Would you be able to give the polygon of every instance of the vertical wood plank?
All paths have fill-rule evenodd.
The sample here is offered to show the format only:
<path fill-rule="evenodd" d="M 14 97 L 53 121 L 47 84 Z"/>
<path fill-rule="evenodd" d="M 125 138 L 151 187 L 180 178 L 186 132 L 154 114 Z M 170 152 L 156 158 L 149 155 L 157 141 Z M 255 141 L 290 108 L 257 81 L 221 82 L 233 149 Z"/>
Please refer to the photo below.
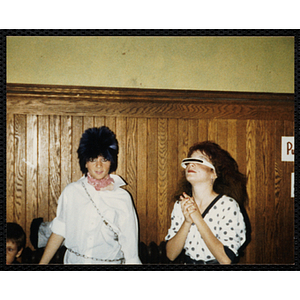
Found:
<path fill-rule="evenodd" d="M 157 209 L 158 213 L 157 220 L 157 243 L 164 240 L 167 230 L 167 220 L 168 216 L 167 214 L 168 210 L 167 199 L 168 181 L 167 166 L 167 161 L 166 159 L 168 151 L 168 135 L 167 137 L 168 129 L 168 124 L 167 119 L 159 119 L 158 122 L 158 169 L 157 184 L 158 188 L 157 203 L 158 207 Z"/>
<path fill-rule="evenodd" d="M 274 134 L 275 124 L 272 120 L 270 121 L 264 121 L 265 132 L 266 140 L 265 148 L 266 158 L 266 176 L 265 189 L 266 193 L 265 204 L 265 212 L 266 217 L 265 222 L 266 232 L 265 241 L 265 245 L 269 245 L 274 243 L 278 237 L 276 232 L 275 205 L 275 201 L 274 197 L 275 193 L 274 186 L 275 188 L 275 156 L 274 158 L 275 148 L 274 141 L 275 139 Z M 264 260 L 268 263 L 271 263 L 277 260 L 276 251 L 275 247 L 266 247 L 266 254 L 267 258 Z"/>
<path fill-rule="evenodd" d="M 87 130 L 87 129 L 95 127 L 94 126 L 94 118 L 90 116 L 84 116 L 83 119 L 83 131 Z"/>
<path fill-rule="evenodd" d="M 97 116 L 96 116 L 94 118 L 94 126 L 99 128 L 100 127 L 105 125 L 105 117 Z"/>
<path fill-rule="evenodd" d="M 69 184 L 72 182 L 72 170 L 70 166 L 71 166 L 72 158 L 72 117 L 70 116 L 61 116 L 61 191 Z"/>
<path fill-rule="evenodd" d="M 30 225 L 32 220 L 37 217 L 37 184 L 38 186 L 37 179 L 37 159 L 38 155 L 37 142 L 37 116 L 33 115 L 27 115 L 27 119 L 26 130 L 27 130 L 26 149 L 27 156 L 26 163 L 26 221 L 26 225 L 24 229 L 28 234 L 30 231 Z M 29 236 L 27 233 L 27 244 L 29 244 Z"/>
<path fill-rule="evenodd" d="M 257 194 L 255 210 L 256 210 L 255 221 L 255 228 L 260 230 L 256 234 L 255 246 L 256 260 L 259 263 L 263 263 L 267 259 L 266 254 L 266 246 L 264 242 L 266 236 L 266 232 L 267 228 L 265 226 L 266 214 L 266 210 L 265 203 L 267 196 L 265 185 L 267 181 L 267 173 L 266 156 L 267 154 L 265 150 L 266 144 L 266 140 L 264 124 L 263 120 L 256 121 L 257 125 L 256 142 L 256 155 L 255 159 L 257 164 L 259 168 L 256 173 L 256 188 L 259 192 Z"/>
<path fill-rule="evenodd" d="M 21 226 L 25 231 L 26 221 L 26 115 L 15 115 L 15 190 L 14 192 L 15 196 L 14 215 L 13 220 Z"/>
<path fill-rule="evenodd" d="M 14 222 L 14 198 L 15 176 L 14 172 L 15 166 L 15 134 L 14 119 L 14 115 L 10 114 L 7 114 L 6 128 L 6 152 L 7 150 L 6 157 L 6 218 L 7 222 Z"/>
<path fill-rule="evenodd" d="M 235 153 L 235 157 L 233 156 L 236 160 L 238 164 L 240 172 L 246 175 L 247 175 L 247 151 L 248 141 L 247 143 L 248 130 L 249 129 L 249 134 L 251 134 L 250 138 L 253 138 L 253 133 L 251 127 L 253 125 L 254 127 L 254 124 L 249 124 L 247 120 L 239 120 L 237 121 L 236 130 L 236 138 L 232 137 L 231 141 L 236 139 L 236 149 L 231 149 L 232 153 Z M 251 128 L 248 128 L 248 124 L 250 127 Z"/>
<path fill-rule="evenodd" d="M 79 146 L 81 135 L 82 137 L 83 129 L 83 118 L 81 117 L 73 117 L 72 120 L 72 182 L 76 181 L 82 177 L 82 174 L 80 169 L 77 151 Z"/>
<path fill-rule="evenodd" d="M 116 120 L 116 132 L 115 132 L 119 147 L 118 161 L 118 165 L 116 173 L 120 176 L 127 182 L 126 176 L 127 177 L 126 171 L 127 167 L 127 119 L 124 117 L 118 117 Z"/>
<path fill-rule="evenodd" d="M 105 120 L 105 125 L 112 131 L 116 134 L 116 117 L 106 117 Z M 116 173 L 115 171 L 114 174 Z"/>
<path fill-rule="evenodd" d="M 236 161 L 240 172 L 247 176 L 247 154 L 254 152 L 247 150 L 248 137 L 248 133 L 247 129 L 249 129 L 250 137 L 251 140 L 253 138 L 251 128 L 250 129 L 247 126 L 247 120 L 228 120 L 228 151 Z M 251 224 L 249 224 L 249 218 L 248 207 L 249 203 L 245 203 L 244 208 L 240 208 L 243 210 L 247 228 L 246 229 L 247 240 L 246 243 L 250 243 L 250 237 L 247 236 L 251 234 Z M 246 248 L 241 252 L 240 263 L 246 263 L 248 260 L 250 254 L 248 250 L 250 246 L 246 246 Z"/>
<path fill-rule="evenodd" d="M 255 221 L 256 215 L 257 190 L 256 179 L 256 168 L 257 164 L 256 157 L 256 121 L 252 120 L 248 120 L 246 128 L 246 144 L 247 142 L 246 151 L 246 160 L 247 164 L 246 171 L 246 175 L 248 179 L 247 184 L 247 191 L 249 199 L 247 212 L 250 220 L 251 226 L 251 241 L 247 247 L 247 262 L 256 262 L 256 254 L 255 250 L 256 240 L 256 225 Z M 239 133 L 239 137 L 241 136 Z"/>
<path fill-rule="evenodd" d="M 199 119 L 198 122 L 198 142 L 207 141 L 208 139 L 208 120 L 204 119 Z"/>
<path fill-rule="evenodd" d="M 127 173 L 126 179 L 128 183 L 128 189 L 127 189 L 131 194 L 134 202 L 136 205 L 136 197 L 137 181 L 136 177 L 137 171 L 137 120 L 134 118 L 128 118 L 127 123 L 127 168 L 126 175 Z"/>
<path fill-rule="evenodd" d="M 227 143 L 227 150 L 232 156 L 236 161 L 237 159 L 237 153 L 238 149 L 240 149 L 237 143 L 237 120 L 233 120 L 231 119 L 226 121 L 228 126 L 227 129 L 228 134 L 227 137 L 228 142 Z M 246 132 L 244 131 L 241 137 L 243 137 L 243 139 L 240 139 L 240 143 L 244 142 L 245 142 L 245 138 Z M 244 143 L 243 143 L 243 145 L 246 144 Z M 244 147 L 242 148 L 245 149 Z"/>
<path fill-rule="evenodd" d="M 188 143 L 189 147 L 190 147 L 196 143 L 198 142 L 198 120 L 193 119 L 189 119 L 188 122 Z"/>
<path fill-rule="evenodd" d="M 284 136 L 284 121 L 276 121 L 275 146 L 275 205 L 275 216 L 276 220 L 275 229 L 277 237 L 274 242 L 274 246 L 277 252 L 276 254 L 278 263 L 283 263 L 285 260 L 285 254 L 281 250 L 282 245 L 287 243 L 282 239 L 285 235 L 285 210 L 286 196 L 284 192 L 283 183 L 284 178 L 283 173 L 284 172 L 283 167 L 284 163 L 281 160 L 281 137 Z"/>
<path fill-rule="evenodd" d="M 184 176 L 184 172 L 180 164 L 181 160 L 187 157 L 189 148 L 190 148 L 188 136 L 188 120 L 184 119 L 179 119 L 178 122 L 178 134 L 177 132 L 178 138 L 178 155 L 179 159 L 177 167 L 177 181 L 180 182 Z"/>
<path fill-rule="evenodd" d="M 171 222 L 171 213 L 173 209 L 175 201 L 175 192 L 177 191 L 179 182 L 178 181 L 177 170 L 181 160 L 178 153 L 178 123 L 177 119 L 168 119 L 168 149 L 167 154 L 168 186 L 168 221 L 167 226 L 169 229 Z M 167 231 L 165 235 L 167 235 Z"/>
<path fill-rule="evenodd" d="M 216 140 L 220 147 L 228 151 L 228 121 L 223 119 L 219 119 L 218 121 L 217 119 L 217 140 Z"/>
<path fill-rule="evenodd" d="M 49 116 L 38 116 L 38 217 L 42 217 L 44 221 L 51 221 L 49 213 L 49 189 L 50 185 L 49 178 L 49 168 L 50 170 L 49 163 Z"/>
<path fill-rule="evenodd" d="M 108 128 L 114 132 L 115 132 L 116 128 L 116 118 L 114 117 L 106 117 L 105 120 L 105 124 Z"/>
<path fill-rule="evenodd" d="M 138 154 L 137 161 L 137 185 L 136 200 L 135 198 L 137 213 L 139 218 L 140 232 L 140 240 L 146 243 L 147 239 L 147 196 L 146 192 L 147 186 L 147 151 L 148 153 L 147 144 L 147 139 L 145 138 L 147 135 L 147 118 L 139 118 L 137 121 L 137 156 Z"/>
<path fill-rule="evenodd" d="M 49 160 L 50 164 L 49 177 L 50 188 L 49 192 L 49 217 L 51 221 L 56 215 L 57 202 L 59 197 L 61 193 L 61 132 L 60 127 L 61 123 L 60 120 L 60 116 L 50 116 L 49 123 L 50 134 L 49 145 L 50 149 Z"/>
<path fill-rule="evenodd" d="M 213 141 L 211 142 L 216 142 L 217 144 L 218 136 L 218 120 L 214 119 L 210 119 L 209 121 L 208 119 L 208 140 Z"/>
<path fill-rule="evenodd" d="M 147 187 L 147 243 L 150 243 L 152 241 L 157 241 L 157 221 L 156 223 L 157 215 L 157 192 L 158 194 L 157 185 L 157 181 L 158 167 L 157 169 L 158 162 L 157 147 L 158 119 L 148 119 L 148 131 L 147 136 L 148 140 L 147 145 L 148 143 L 148 150 L 147 173 L 148 182 Z"/>

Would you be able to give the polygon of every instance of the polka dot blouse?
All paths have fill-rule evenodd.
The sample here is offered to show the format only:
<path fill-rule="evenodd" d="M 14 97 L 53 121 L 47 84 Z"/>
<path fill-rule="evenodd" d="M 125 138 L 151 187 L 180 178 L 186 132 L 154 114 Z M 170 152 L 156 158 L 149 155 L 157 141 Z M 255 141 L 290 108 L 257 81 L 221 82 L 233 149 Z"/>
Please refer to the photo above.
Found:
<path fill-rule="evenodd" d="M 238 250 L 245 241 L 246 237 L 246 229 L 243 216 L 241 213 L 238 203 L 233 199 L 223 194 L 204 216 L 204 220 L 207 224 L 215 236 L 236 255 L 238 255 Z M 186 254 L 195 260 L 202 260 L 207 261 L 215 258 L 207 247 L 198 230 L 196 225 L 192 224 L 187 237 L 184 247 Z M 165 239 L 167 241 L 174 237 L 179 230 L 185 219 L 181 209 L 180 201 L 176 201 L 171 216 L 171 226 Z"/>

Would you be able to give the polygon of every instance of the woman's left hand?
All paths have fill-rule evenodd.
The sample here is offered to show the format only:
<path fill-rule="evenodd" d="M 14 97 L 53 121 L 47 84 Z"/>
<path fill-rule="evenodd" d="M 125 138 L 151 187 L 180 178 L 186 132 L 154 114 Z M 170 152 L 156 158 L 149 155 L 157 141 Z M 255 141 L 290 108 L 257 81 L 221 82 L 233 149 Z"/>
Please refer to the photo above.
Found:
<path fill-rule="evenodd" d="M 184 192 L 182 197 L 191 205 L 190 208 L 191 211 L 190 216 L 192 218 L 193 222 L 195 221 L 194 219 L 200 216 L 201 218 L 201 214 L 199 210 L 198 206 L 193 197 L 191 197 L 185 193 Z"/>

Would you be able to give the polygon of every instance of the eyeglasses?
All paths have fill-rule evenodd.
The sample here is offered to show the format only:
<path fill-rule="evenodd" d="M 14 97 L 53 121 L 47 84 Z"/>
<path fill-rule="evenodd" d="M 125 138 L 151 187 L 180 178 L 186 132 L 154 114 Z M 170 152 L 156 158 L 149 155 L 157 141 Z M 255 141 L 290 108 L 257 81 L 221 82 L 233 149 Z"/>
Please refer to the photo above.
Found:
<path fill-rule="evenodd" d="M 182 160 L 181 165 L 185 170 L 187 166 L 187 165 L 191 163 L 201 164 L 206 166 L 214 170 L 215 170 L 215 167 L 210 163 L 204 160 L 196 158 L 186 158 Z"/>

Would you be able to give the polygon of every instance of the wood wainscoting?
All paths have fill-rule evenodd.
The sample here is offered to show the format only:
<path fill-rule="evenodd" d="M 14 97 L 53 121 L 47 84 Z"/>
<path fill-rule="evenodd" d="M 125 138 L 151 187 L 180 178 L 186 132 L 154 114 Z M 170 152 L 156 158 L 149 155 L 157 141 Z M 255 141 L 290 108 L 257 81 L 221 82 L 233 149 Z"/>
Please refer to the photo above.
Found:
<path fill-rule="evenodd" d="M 195 142 L 206 140 L 213 140 L 229 151 L 239 164 L 240 171 L 248 175 L 248 188 L 249 202 L 246 208 L 251 224 L 251 239 L 240 262 L 246 264 L 292 264 L 294 260 L 294 200 L 291 196 L 291 174 L 294 169 L 294 162 L 281 162 L 281 136 L 294 136 L 294 94 L 282 94 L 222 92 L 142 89 L 7 84 L 7 222 L 18 222 L 27 233 L 27 245 L 30 246 L 29 236 L 31 220 L 42 216 L 46 222 L 55 218 L 57 202 L 60 194 L 67 184 L 81 177 L 76 151 L 83 131 L 89 127 L 106 125 L 116 133 L 120 148 L 117 174 L 123 177 L 128 184 L 126 188 L 131 194 L 138 214 L 140 229 L 140 240 L 146 244 L 153 241 L 158 244 L 165 239 L 170 222 L 170 216 L 174 201 L 173 196 L 182 175 L 180 160 L 187 156 L 188 148 Z"/>

